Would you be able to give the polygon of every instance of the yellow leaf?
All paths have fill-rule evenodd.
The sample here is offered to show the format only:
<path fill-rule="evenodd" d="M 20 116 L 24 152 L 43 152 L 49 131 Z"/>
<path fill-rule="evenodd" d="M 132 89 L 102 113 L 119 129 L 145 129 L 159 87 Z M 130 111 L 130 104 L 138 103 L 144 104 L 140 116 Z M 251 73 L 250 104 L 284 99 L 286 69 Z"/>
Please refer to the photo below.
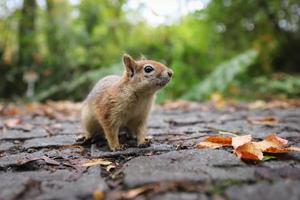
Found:
<path fill-rule="evenodd" d="M 103 194 L 105 193 L 97 189 L 93 194 L 93 200 L 104 200 L 105 195 Z"/>
<path fill-rule="evenodd" d="M 87 167 L 98 165 L 101 165 L 106 166 L 111 164 L 113 163 L 107 160 L 101 159 L 94 159 L 92 160 L 91 160 L 83 164 L 82 165 L 82 166 Z"/>
<path fill-rule="evenodd" d="M 132 189 L 126 192 L 123 196 L 125 199 L 132 199 L 145 192 L 151 188 L 144 186 L 134 189 Z"/>
<path fill-rule="evenodd" d="M 114 165 L 109 165 L 106 167 L 106 171 L 110 172 L 111 170 L 116 168 L 116 166 Z"/>

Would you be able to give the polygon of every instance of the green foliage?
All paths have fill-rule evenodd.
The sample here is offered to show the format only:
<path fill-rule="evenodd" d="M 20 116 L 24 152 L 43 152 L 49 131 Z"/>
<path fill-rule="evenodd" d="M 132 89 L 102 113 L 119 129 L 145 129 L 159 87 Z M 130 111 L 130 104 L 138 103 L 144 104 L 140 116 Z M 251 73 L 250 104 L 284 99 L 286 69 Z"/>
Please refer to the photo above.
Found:
<path fill-rule="evenodd" d="M 208 97 L 208 95 L 214 92 L 218 92 L 220 93 L 224 92 L 236 77 L 240 74 L 246 71 L 254 62 L 257 57 L 257 52 L 253 50 L 250 50 L 237 56 L 230 60 L 220 64 L 215 71 L 210 74 L 205 80 L 199 83 L 194 86 L 185 94 L 184 94 L 183 98 L 187 99 L 196 100 L 202 100 Z"/>
<path fill-rule="evenodd" d="M 281 94 L 286 96 L 284 97 L 296 97 L 300 95 L 300 89 L 299 91 L 300 85 L 300 78 L 299 76 L 281 75 L 277 77 L 276 76 L 272 78 L 263 76 L 255 78 L 253 82 L 254 82 L 254 87 L 257 88 L 257 92 L 263 94 L 270 94 L 277 95 Z"/>
<path fill-rule="evenodd" d="M 27 85 L 23 80 L 23 74 L 27 71 L 34 71 L 40 76 L 35 85 L 35 95 L 30 99 L 41 100 L 66 98 L 76 100 L 82 99 L 90 88 L 92 82 L 108 73 L 122 73 L 122 67 L 112 71 L 120 61 L 122 54 L 126 52 L 138 59 L 142 54 L 147 58 L 161 61 L 174 70 L 174 77 L 171 83 L 159 93 L 159 102 L 169 99 L 182 98 L 200 100 L 206 99 L 213 92 L 217 91 L 227 95 L 233 95 L 237 97 L 253 96 L 253 88 L 258 87 L 257 92 L 275 94 L 283 93 L 289 97 L 299 97 L 297 77 L 288 76 L 283 79 L 273 79 L 269 82 L 269 78 L 274 72 L 299 73 L 300 31 L 299 24 L 300 18 L 297 13 L 298 5 L 296 0 L 276 1 L 263 1 L 241 0 L 230 1 L 218 0 L 210 1 L 205 8 L 189 13 L 173 23 L 150 26 L 141 14 L 145 8 L 141 8 L 134 10 L 129 9 L 127 0 L 81 0 L 75 5 L 68 0 L 45 0 L 46 5 L 42 6 L 35 0 L 18 5 L 13 10 L 11 6 L 15 1 L 8 5 L 8 0 L 0 1 L 0 95 L 4 98 L 23 98 Z M 231 86 L 237 87 L 238 93 L 233 94 L 230 90 Z M 257 55 L 251 51 L 247 49 L 256 49 Z M 183 1 L 183 7 L 189 1 Z"/>
<path fill-rule="evenodd" d="M 38 101 L 42 101 L 50 98 L 53 99 L 58 99 L 63 98 L 67 95 L 72 95 L 73 98 L 79 100 L 83 100 L 81 99 L 85 98 L 80 95 L 84 92 L 82 91 L 77 92 L 79 88 L 84 88 L 83 85 L 88 85 L 89 88 L 91 88 L 91 85 L 96 83 L 99 79 L 105 76 L 112 74 L 119 74 L 120 76 L 120 65 L 115 65 L 111 67 L 93 70 L 91 70 L 79 75 L 72 80 L 65 81 L 59 84 L 55 85 L 54 85 L 48 89 L 37 94 L 33 97 L 33 100 Z"/>

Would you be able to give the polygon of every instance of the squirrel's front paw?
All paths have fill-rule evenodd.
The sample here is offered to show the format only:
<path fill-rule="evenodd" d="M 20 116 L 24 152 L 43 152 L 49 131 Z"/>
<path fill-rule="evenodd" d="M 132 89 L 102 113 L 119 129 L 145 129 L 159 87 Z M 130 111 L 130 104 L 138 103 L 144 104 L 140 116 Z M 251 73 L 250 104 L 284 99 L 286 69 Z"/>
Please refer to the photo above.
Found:
<path fill-rule="evenodd" d="M 76 142 L 80 144 L 88 144 L 92 143 L 92 138 L 89 138 L 84 135 L 80 135 L 76 138 Z"/>
<path fill-rule="evenodd" d="M 113 151 L 121 151 L 125 149 L 125 146 L 123 145 L 117 145 L 113 147 L 111 147 L 109 148 Z"/>
<path fill-rule="evenodd" d="M 152 142 L 151 138 L 144 138 L 146 139 L 142 142 L 144 143 L 138 143 L 138 147 L 142 148 L 149 147 L 150 146 Z"/>

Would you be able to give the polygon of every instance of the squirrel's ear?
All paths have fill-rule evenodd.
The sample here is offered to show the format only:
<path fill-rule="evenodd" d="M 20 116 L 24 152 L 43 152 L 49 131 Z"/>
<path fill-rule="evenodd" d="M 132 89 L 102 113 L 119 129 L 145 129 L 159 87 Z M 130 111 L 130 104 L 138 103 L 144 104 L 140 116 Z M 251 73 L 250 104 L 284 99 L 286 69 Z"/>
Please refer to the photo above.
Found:
<path fill-rule="evenodd" d="M 123 63 L 125 67 L 127 73 L 129 77 L 133 77 L 133 76 L 135 72 L 134 67 L 135 69 L 135 64 L 136 64 L 134 60 L 135 59 L 130 58 L 132 57 L 127 54 L 124 54 L 123 57 Z"/>

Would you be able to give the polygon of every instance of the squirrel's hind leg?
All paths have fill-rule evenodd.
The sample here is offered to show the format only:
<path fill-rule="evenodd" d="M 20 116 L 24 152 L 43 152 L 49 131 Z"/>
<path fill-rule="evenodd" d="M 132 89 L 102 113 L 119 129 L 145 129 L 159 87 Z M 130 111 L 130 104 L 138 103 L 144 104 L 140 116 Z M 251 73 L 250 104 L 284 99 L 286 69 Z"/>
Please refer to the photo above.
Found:
<path fill-rule="evenodd" d="M 77 141 L 81 141 L 85 143 L 85 142 L 92 141 L 98 133 L 99 134 L 103 134 L 103 130 L 94 113 L 90 106 L 86 104 L 82 107 L 81 116 L 81 120 L 84 130 L 84 134 L 80 135 L 77 139 Z"/>

